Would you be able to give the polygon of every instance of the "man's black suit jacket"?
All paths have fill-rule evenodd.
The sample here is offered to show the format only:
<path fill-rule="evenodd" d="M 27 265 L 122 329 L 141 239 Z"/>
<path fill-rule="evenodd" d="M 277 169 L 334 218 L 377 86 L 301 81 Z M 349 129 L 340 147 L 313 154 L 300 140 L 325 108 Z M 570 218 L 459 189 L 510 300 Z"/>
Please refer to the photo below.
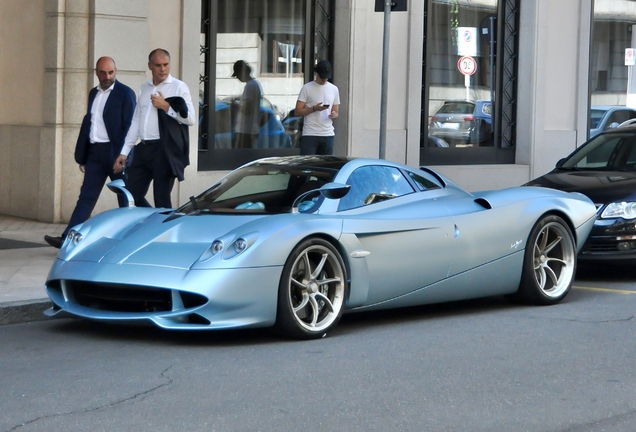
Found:
<path fill-rule="evenodd" d="M 132 89 L 116 80 L 114 86 L 110 94 L 104 107 L 103 116 L 104 123 L 108 134 L 111 145 L 111 161 L 114 165 L 115 160 L 119 155 L 123 146 L 126 135 L 131 124 L 136 104 L 136 95 Z M 97 88 L 92 88 L 89 94 L 87 112 L 83 119 L 76 145 L 75 152 L 75 161 L 81 165 L 86 165 L 90 143 L 91 111 L 92 105 L 98 91 Z"/>
<path fill-rule="evenodd" d="M 183 181 L 185 168 L 189 165 L 189 132 L 188 125 L 179 123 L 162 110 L 158 109 L 158 122 L 162 146 L 168 161 L 172 173 L 179 181 Z M 188 108 L 185 101 L 182 97 L 176 96 L 165 98 L 171 107 L 184 118 L 188 118 Z"/>

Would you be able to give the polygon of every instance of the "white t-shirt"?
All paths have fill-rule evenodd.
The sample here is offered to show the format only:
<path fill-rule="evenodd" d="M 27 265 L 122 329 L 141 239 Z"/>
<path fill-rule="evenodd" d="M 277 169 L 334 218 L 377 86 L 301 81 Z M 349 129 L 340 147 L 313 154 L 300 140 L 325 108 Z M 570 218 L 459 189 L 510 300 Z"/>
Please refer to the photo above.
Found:
<path fill-rule="evenodd" d="M 335 136 L 333 124 L 333 120 L 329 118 L 333 106 L 340 105 L 339 92 L 337 87 L 328 81 L 323 85 L 316 83 L 316 81 L 311 81 L 303 86 L 298 96 L 298 100 L 305 103 L 307 107 L 312 107 L 317 104 L 330 105 L 329 109 L 313 112 L 304 117 L 302 136 Z"/>

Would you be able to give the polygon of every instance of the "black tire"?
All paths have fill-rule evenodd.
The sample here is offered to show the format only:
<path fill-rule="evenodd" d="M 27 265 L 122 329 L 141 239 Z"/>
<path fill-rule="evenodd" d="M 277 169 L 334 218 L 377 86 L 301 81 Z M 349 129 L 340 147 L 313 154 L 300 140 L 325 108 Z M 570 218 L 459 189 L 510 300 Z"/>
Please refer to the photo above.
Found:
<path fill-rule="evenodd" d="M 309 238 L 296 246 L 288 258 L 284 267 L 279 285 L 277 318 L 275 326 L 280 335 L 297 339 L 314 339 L 324 337 L 330 329 L 336 326 L 341 317 L 344 310 L 347 291 L 347 278 L 346 269 L 341 256 L 334 246 L 321 238 Z"/>
<path fill-rule="evenodd" d="M 541 305 L 551 305 L 560 302 L 568 293 L 572 285 L 576 271 L 577 253 L 573 234 L 567 223 L 560 217 L 553 215 L 548 215 L 539 220 L 532 229 L 526 244 L 522 274 L 519 290 L 513 297 L 526 303 Z"/>

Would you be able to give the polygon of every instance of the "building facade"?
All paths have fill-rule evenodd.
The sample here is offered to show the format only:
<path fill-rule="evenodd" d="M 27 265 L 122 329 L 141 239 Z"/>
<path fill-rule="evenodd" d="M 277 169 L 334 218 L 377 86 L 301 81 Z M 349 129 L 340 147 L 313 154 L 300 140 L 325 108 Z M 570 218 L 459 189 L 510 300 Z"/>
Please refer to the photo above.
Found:
<path fill-rule="evenodd" d="M 298 121 L 291 116 L 301 85 L 312 80 L 314 63 L 328 59 L 334 67 L 331 81 L 339 87 L 341 103 L 335 124 L 336 136 L 335 154 L 359 157 L 384 157 L 414 166 L 429 165 L 469 190 L 496 189 L 519 185 L 550 170 L 558 160 L 588 139 L 590 107 L 595 104 L 625 105 L 629 98 L 631 66 L 625 66 L 626 49 L 635 46 L 636 5 L 630 0 L 399 0 L 386 22 L 383 0 L 28 0 L 3 0 L 0 4 L 0 46 L 4 61 L 0 66 L 0 87 L 6 103 L 0 105 L 0 160 L 5 163 L 0 173 L 0 213 L 49 222 L 68 221 L 77 199 L 82 176 L 72 156 L 90 88 L 98 85 L 93 70 L 97 58 L 106 55 L 116 59 L 119 80 L 136 90 L 148 79 L 147 54 L 158 46 L 171 52 L 172 75 L 188 83 L 194 99 L 198 95 L 199 126 L 190 128 L 191 166 L 186 169 L 186 180 L 174 186 L 173 201 L 179 205 L 242 163 L 264 156 L 298 154 Z M 235 148 L 236 109 L 244 83 L 231 76 L 234 61 L 246 60 L 264 93 L 259 139 L 253 149 Z M 474 131 L 465 138 L 456 139 L 461 131 L 438 115 L 450 106 L 465 107 L 479 101 L 480 112 L 469 117 Z M 114 194 L 104 190 L 95 212 L 117 206 Z M 383 88 L 383 46 L 388 34 L 388 75 Z M 385 114 L 386 145 L 380 148 L 381 113 Z"/>

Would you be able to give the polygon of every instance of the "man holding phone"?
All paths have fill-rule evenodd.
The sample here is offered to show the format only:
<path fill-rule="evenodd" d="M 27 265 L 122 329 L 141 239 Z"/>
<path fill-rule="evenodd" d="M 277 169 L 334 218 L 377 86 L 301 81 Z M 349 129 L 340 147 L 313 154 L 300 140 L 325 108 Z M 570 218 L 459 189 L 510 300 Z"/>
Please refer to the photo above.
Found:
<path fill-rule="evenodd" d="M 300 155 L 310 155 L 314 154 L 327 155 L 333 154 L 335 135 L 333 120 L 338 117 L 338 110 L 340 102 L 338 88 L 328 81 L 332 76 L 331 65 L 327 60 L 319 61 L 315 68 L 315 79 L 302 87 L 300 91 L 295 109 L 295 115 L 305 117 L 300 146 Z"/>

